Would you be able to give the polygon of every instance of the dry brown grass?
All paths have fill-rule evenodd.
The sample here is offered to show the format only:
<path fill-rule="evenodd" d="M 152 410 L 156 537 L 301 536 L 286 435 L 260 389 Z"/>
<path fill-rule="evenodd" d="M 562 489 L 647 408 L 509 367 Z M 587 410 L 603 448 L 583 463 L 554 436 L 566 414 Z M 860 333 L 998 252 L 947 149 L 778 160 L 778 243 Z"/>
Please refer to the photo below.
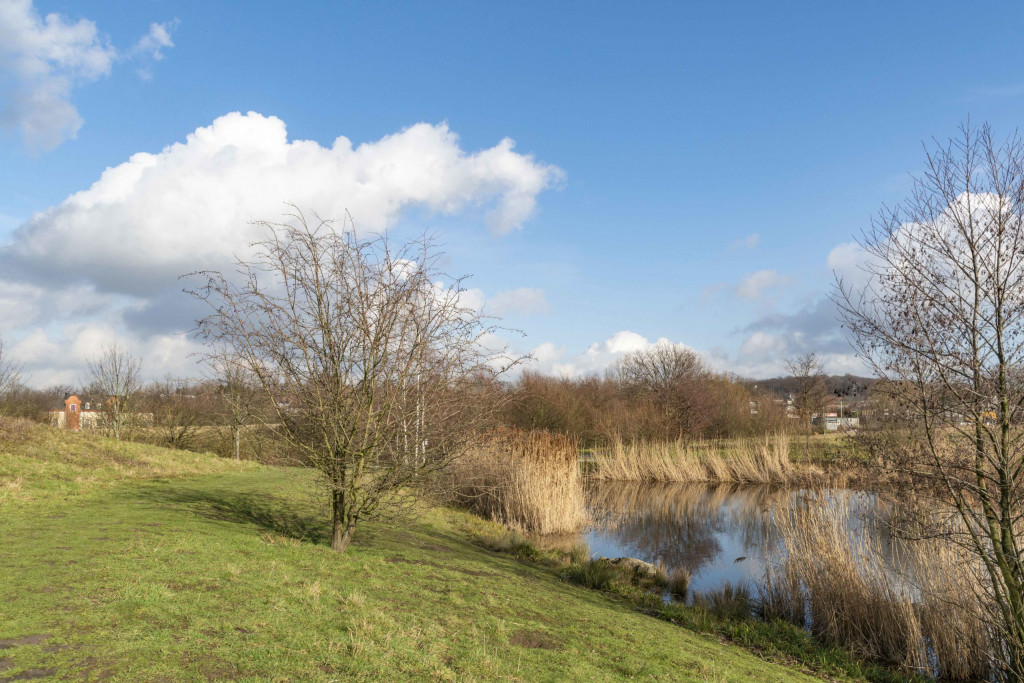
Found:
<path fill-rule="evenodd" d="M 598 480 L 629 481 L 727 483 L 782 483 L 821 476 L 821 470 L 809 465 L 795 466 L 789 458 L 789 437 L 783 433 L 761 439 L 740 439 L 727 441 L 685 442 L 645 442 L 625 443 L 617 439 L 606 452 L 596 455 L 591 476 Z"/>
<path fill-rule="evenodd" d="M 12 418 L 0 418 L 0 507 L 56 497 L 63 498 L 81 494 L 93 489 L 114 486 L 129 480 L 185 477 L 258 468 L 254 463 L 237 463 L 206 454 L 170 450 L 158 447 L 107 438 L 97 431 L 85 430 L 79 432 L 63 430 Z"/>
<path fill-rule="evenodd" d="M 987 678 L 991 673 L 989 655 L 991 648 L 979 606 L 973 600 L 968 565 L 951 548 L 936 541 L 914 543 L 898 547 L 892 564 L 884 564 L 880 536 L 848 520 L 855 515 L 846 497 L 827 498 L 786 511 L 775 509 L 784 552 L 772 563 L 760 593 L 765 618 L 782 618 L 810 628 L 816 637 L 827 643 L 846 647 L 867 658 L 884 662 L 905 671 L 930 674 L 957 680 Z"/>
<path fill-rule="evenodd" d="M 578 532 L 585 526 L 587 519 L 583 480 L 579 464 L 579 451 L 577 442 L 569 437 L 541 432 L 505 432 L 492 438 L 455 462 L 450 469 L 455 495 L 461 504 L 510 528 L 538 534 L 561 534 Z"/>

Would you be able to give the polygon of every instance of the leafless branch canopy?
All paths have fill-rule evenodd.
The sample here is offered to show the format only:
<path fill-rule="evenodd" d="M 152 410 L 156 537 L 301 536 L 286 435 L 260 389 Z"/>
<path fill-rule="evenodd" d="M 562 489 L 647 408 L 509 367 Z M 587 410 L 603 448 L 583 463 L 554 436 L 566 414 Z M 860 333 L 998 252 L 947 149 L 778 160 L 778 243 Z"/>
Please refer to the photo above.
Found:
<path fill-rule="evenodd" d="M 141 361 L 115 342 L 104 349 L 99 356 L 88 363 L 89 374 L 91 379 L 90 391 L 99 397 L 102 402 L 103 422 L 116 439 L 121 439 L 127 429 L 131 428 L 136 414 L 133 402 L 140 387 Z"/>
<path fill-rule="evenodd" d="M 289 223 L 261 223 L 268 237 L 255 245 L 253 258 L 240 262 L 233 276 L 204 272 L 205 285 L 192 293 L 209 304 L 212 313 L 199 322 L 199 334 L 209 344 L 211 360 L 249 372 L 266 396 L 272 413 L 267 420 L 303 458 L 319 470 L 331 496 L 334 513 L 334 548 L 344 550 L 358 519 L 391 510 L 401 490 L 460 453 L 491 413 L 490 383 L 518 360 L 490 347 L 495 329 L 478 312 L 466 306 L 461 279 L 447 280 L 438 266 L 441 255 L 429 237 L 394 248 L 386 236 L 359 237 L 350 221 L 344 227 L 318 218 L 309 222 L 297 208 Z"/>
<path fill-rule="evenodd" d="M 989 580 L 983 585 L 1000 636 L 996 639 L 1006 670 L 1017 679 L 1024 677 L 1024 563 L 1021 556 L 1024 459 L 1021 448 L 1024 394 L 1024 146 L 1016 135 L 998 142 L 987 126 L 976 128 L 964 125 L 958 137 L 928 152 L 926 173 L 916 180 L 911 198 L 897 207 L 883 210 L 861 241 L 866 257 L 863 278 L 838 283 L 835 299 L 860 353 L 882 378 L 914 433 L 889 444 L 886 456 L 898 461 L 899 466 L 940 487 L 939 510 L 953 511 L 948 537 L 968 548 L 983 565 Z"/>
<path fill-rule="evenodd" d="M 5 353 L 3 338 L 0 336 L 0 405 L 12 393 L 20 386 L 21 380 L 20 372 L 21 366 L 9 358 L 9 353 Z"/>

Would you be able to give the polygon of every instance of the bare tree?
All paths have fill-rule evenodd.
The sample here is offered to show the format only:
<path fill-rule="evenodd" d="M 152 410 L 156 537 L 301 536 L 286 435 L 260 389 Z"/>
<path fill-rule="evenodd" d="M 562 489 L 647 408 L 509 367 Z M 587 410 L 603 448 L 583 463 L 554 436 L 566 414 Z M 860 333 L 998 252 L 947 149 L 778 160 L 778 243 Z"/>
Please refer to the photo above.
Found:
<path fill-rule="evenodd" d="M 642 397 L 649 401 L 661 416 L 668 431 L 666 435 L 687 438 L 698 436 L 711 419 L 705 400 L 707 384 L 711 374 L 699 355 L 691 349 L 668 343 L 660 343 L 648 348 L 632 352 L 621 358 L 617 368 L 620 379 L 628 391 L 635 397 Z"/>
<path fill-rule="evenodd" d="M 883 211 L 860 241 L 866 255 L 864 282 L 839 281 L 835 298 L 860 354 L 886 382 L 879 386 L 890 394 L 896 410 L 911 424 L 904 437 L 892 441 L 883 455 L 922 482 L 933 484 L 935 521 L 949 539 L 975 557 L 979 568 L 978 595 L 993 629 L 993 647 L 1006 679 L 1024 679 L 1024 567 L 1021 515 L 1024 510 L 1024 453 L 1021 449 L 1024 385 L 1020 380 L 1024 349 L 1024 147 L 1017 135 L 997 142 L 987 125 L 977 129 L 966 124 L 957 138 L 935 146 L 927 155 L 927 168 L 907 202 Z"/>
<path fill-rule="evenodd" d="M 135 407 L 133 402 L 140 387 L 141 361 L 115 342 L 103 350 L 99 357 L 89 362 L 90 392 L 101 401 L 102 421 L 105 428 L 109 429 L 115 439 L 120 440 L 135 422 Z"/>
<path fill-rule="evenodd" d="M 218 364 L 218 393 L 223 403 L 221 417 L 231 432 L 234 457 L 240 461 L 241 436 L 247 426 L 257 421 L 264 412 L 261 407 L 265 402 L 264 395 L 252 373 L 236 360 L 224 359 Z"/>
<path fill-rule="evenodd" d="M 785 360 L 786 370 L 796 380 L 796 391 L 793 396 L 793 408 L 805 431 L 805 435 L 808 439 L 812 429 L 812 419 L 815 414 L 821 415 L 829 395 L 822 366 L 814 353 L 806 353 Z M 805 449 L 809 445 L 805 441 Z"/>
<path fill-rule="evenodd" d="M 157 441 L 160 445 L 177 449 L 192 449 L 196 444 L 203 416 L 210 406 L 200 386 L 190 380 L 167 377 L 162 381 L 152 382 L 141 401 L 136 401 L 137 405 L 143 407 L 152 417 L 152 424 Z"/>
<path fill-rule="evenodd" d="M 394 512 L 409 489 L 464 451 L 494 410 L 490 386 L 494 378 L 517 361 L 485 347 L 493 328 L 475 311 L 464 306 L 461 278 L 440 286 L 445 277 L 438 267 L 439 253 L 428 238 L 394 249 L 386 237 L 360 238 L 351 224 L 341 231 L 329 220 L 308 221 L 298 209 L 287 224 L 260 223 L 268 237 L 255 245 L 251 258 L 237 262 L 237 277 L 205 272 L 206 285 L 193 293 L 211 306 L 212 312 L 198 323 L 199 334 L 209 343 L 211 362 L 239 361 L 259 384 L 270 410 L 265 423 L 318 470 L 332 508 L 332 548 L 342 553 L 351 541 L 358 520 Z"/>
<path fill-rule="evenodd" d="M 4 408 L 8 401 L 21 386 L 20 365 L 9 358 L 9 354 L 5 354 L 3 338 L 0 336 L 0 408 Z"/>

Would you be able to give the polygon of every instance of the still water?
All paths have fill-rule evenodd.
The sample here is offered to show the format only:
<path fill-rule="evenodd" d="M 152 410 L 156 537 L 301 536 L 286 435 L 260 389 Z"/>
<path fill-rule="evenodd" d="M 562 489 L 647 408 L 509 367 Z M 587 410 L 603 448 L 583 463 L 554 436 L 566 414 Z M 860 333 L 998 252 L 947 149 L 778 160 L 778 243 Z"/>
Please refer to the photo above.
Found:
<path fill-rule="evenodd" d="M 869 534 L 883 551 L 878 561 L 890 566 L 892 558 L 892 540 L 876 520 L 878 503 L 872 494 L 848 490 L 832 490 L 811 494 L 804 490 L 757 486 L 709 486 L 705 485 L 600 483 L 587 493 L 592 522 L 585 535 L 592 557 L 635 557 L 648 562 L 663 564 L 669 572 L 678 567 L 686 568 L 692 576 L 690 586 L 693 592 L 720 588 L 723 582 L 745 583 L 752 588 L 763 580 L 767 562 L 784 551 L 774 523 L 774 515 L 795 505 L 821 504 L 825 500 L 842 498 L 852 513 L 845 522 L 851 535 Z"/>

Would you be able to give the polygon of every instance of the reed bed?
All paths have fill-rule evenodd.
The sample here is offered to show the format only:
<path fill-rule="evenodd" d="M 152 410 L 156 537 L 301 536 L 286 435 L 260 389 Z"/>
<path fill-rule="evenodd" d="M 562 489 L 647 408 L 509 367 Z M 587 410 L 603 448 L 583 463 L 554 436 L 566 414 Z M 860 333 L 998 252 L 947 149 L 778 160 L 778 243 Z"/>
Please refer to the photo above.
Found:
<path fill-rule="evenodd" d="M 708 483 L 785 483 L 817 477 L 823 474 L 821 470 L 809 465 L 797 466 L 791 463 L 789 437 L 783 433 L 761 439 L 694 442 L 640 442 L 626 443 L 617 439 L 606 452 L 595 456 L 591 476 L 597 480 Z"/>
<path fill-rule="evenodd" d="M 906 672 L 920 673 L 955 680 L 977 680 L 991 677 L 991 643 L 980 609 L 971 592 L 971 563 L 963 561 L 950 546 L 936 541 L 918 542 L 898 547 L 893 562 L 886 565 L 880 537 L 869 526 L 850 524 L 851 515 L 856 515 L 847 496 L 814 500 L 789 510 L 775 510 L 782 545 L 759 590 L 762 614 L 766 619 L 781 618 L 811 629 L 815 637 L 826 643 L 847 647 L 862 656 L 888 664 Z"/>
<path fill-rule="evenodd" d="M 588 521 L 583 478 L 579 463 L 579 449 L 577 441 L 569 437 L 541 432 L 505 432 L 490 439 L 455 462 L 450 472 L 457 501 L 464 506 L 512 529 L 538 534 L 568 534 L 580 532 Z"/>

